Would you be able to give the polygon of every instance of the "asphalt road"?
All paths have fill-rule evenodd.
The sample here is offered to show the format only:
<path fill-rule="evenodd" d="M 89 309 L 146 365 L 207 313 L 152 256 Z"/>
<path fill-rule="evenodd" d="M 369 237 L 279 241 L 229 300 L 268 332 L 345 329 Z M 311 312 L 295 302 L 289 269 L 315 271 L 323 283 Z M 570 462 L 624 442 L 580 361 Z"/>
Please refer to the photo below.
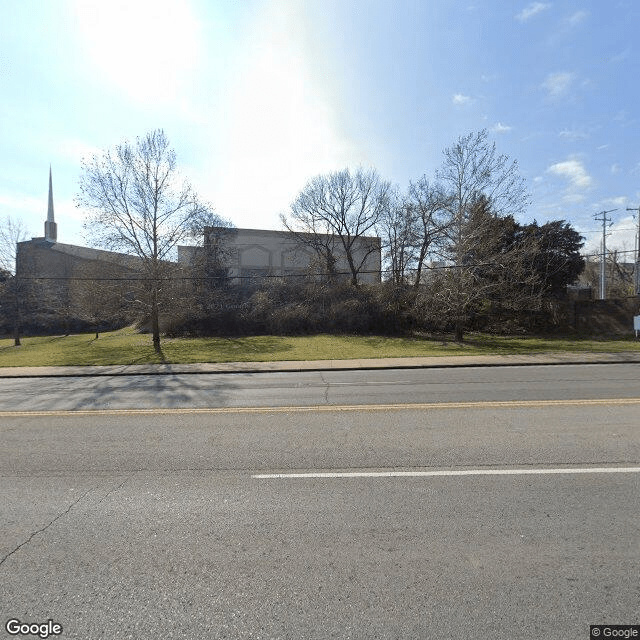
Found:
<path fill-rule="evenodd" d="M 0 621 L 59 622 L 65 638 L 464 638 L 536 639 L 589 638 L 589 624 L 639 624 L 640 596 L 640 390 L 634 367 L 603 366 L 348 373 L 298 375 L 286 407 L 285 377 L 229 376 L 195 381 L 179 402 L 222 408 L 146 411 L 45 412 L 36 392 L 32 399 L 43 414 L 0 414 Z M 119 379 L 126 406 L 176 406 L 177 380 Z M 60 409 L 76 401 L 94 409 L 73 385 L 50 397 L 51 408 Z M 464 472 L 469 475 L 374 475 L 375 473 Z M 291 473 L 339 472 L 335 477 L 287 477 Z M 43 392 L 53 381 L 24 380 Z M 421 407 L 403 408 L 401 402 L 428 403 Z M 90 385 L 115 381 L 84 379 Z M 3 408 L 10 404 L 2 388 Z M 273 400 L 275 408 L 258 408 Z"/>
<path fill-rule="evenodd" d="M 434 368 L 418 370 L 375 370 L 214 374 L 182 374 L 125 376 L 0 379 L 0 411 L 19 410 L 48 410 L 223 407 L 266 407 L 363 404 L 415 403 L 584 398 L 640 398 L 640 364 L 629 364 L 446 368 Z"/>

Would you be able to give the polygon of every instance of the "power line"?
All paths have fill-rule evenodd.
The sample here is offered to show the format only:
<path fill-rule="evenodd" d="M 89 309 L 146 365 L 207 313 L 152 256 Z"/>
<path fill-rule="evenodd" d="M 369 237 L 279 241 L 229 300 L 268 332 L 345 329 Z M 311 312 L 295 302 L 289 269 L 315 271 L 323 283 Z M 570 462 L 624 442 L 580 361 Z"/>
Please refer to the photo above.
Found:
<path fill-rule="evenodd" d="M 351 271 L 307 273 L 269 274 L 238 275 L 230 274 L 217 276 L 207 275 L 188 276 L 182 275 L 155 278 L 147 276 L 115 277 L 63 276 L 19 276 L 20 280 L 43 281 L 111 282 L 153 282 L 231 280 L 285 279 L 290 278 L 312 278 L 323 277 L 327 278 L 353 275 Z M 452 264 L 448 265 L 422 265 L 420 272 L 431 271 L 465 269 L 475 269 L 485 267 L 503 267 L 502 262 L 495 261 L 491 262 L 473 263 L 461 265 Z M 360 270 L 357 275 L 384 274 L 393 273 L 393 268 L 385 268 L 378 270 Z M 403 272 L 417 273 L 419 269 L 415 267 L 406 267 Z M 579 254 L 583 258 L 598 257 L 602 255 L 595 252 L 595 254 Z M 615 251 L 616 254 L 635 253 L 631 250 Z M 566 258 L 564 262 L 570 262 Z"/>
<path fill-rule="evenodd" d="M 582 230 L 576 229 L 577 232 L 583 234 L 588 233 L 592 234 L 597 233 L 601 233 L 601 229 L 595 230 Z M 616 228 L 612 231 L 618 232 L 619 231 L 636 231 L 635 227 L 631 228 Z"/>
<path fill-rule="evenodd" d="M 617 250 L 613 249 L 615 250 L 609 250 L 609 255 L 614 254 L 612 253 L 619 254 L 626 254 L 631 253 L 635 254 L 635 250 Z M 581 257 L 585 258 L 596 257 L 600 257 L 603 255 L 600 253 L 593 253 L 589 254 L 581 254 Z"/>

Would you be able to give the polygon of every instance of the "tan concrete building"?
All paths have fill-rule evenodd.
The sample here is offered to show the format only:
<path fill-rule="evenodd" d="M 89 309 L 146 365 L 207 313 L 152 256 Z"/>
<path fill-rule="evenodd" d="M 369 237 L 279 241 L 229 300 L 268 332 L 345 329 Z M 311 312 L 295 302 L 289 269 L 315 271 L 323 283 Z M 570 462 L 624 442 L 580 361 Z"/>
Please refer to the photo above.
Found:
<path fill-rule="evenodd" d="M 283 276 L 300 275 L 308 273 L 314 261 L 318 262 L 318 255 L 305 239 L 310 239 L 304 234 L 296 234 L 286 231 L 280 231 L 253 229 L 224 229 L 213 227 L 205 230 L 204 247 L 209 249 L 221 235 L 225 262 L 229 270 L 229 277 L 237 281 L 268 276 Z M 381 272 L 381 245 L 379 237 L 361 237 L 356 240 L 353 250 L 354 259 L 357 265 L 362 264 L 358 282 L 367 283 L 380 282 Z M 325 236 L 319 238 L 327 245 L 331 245 L 336 261 L 335 270 L 346 278 L 350 277 L 351 273 L 344 248 L 338 236 Z M 179 262 L 189 261 L 194 249 L 189 247 L 180 247 Z M 319 264 L 315 266 L 315 272 L 323 272 L 322 266 Z"/>

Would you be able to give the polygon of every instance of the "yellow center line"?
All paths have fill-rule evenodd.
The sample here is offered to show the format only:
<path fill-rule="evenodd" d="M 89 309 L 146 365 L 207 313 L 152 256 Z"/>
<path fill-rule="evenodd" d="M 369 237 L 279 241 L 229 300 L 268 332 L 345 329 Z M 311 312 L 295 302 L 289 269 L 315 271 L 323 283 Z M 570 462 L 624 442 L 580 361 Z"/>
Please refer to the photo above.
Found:
<path fill-rule="evenodd" d="M 292 406 L 278 407 L 236 407 L 117 409 L 6 411 L 0 411 L 0 417 L 60 417 L 151 415 L 232 414 L 237 413 L 248 414 L 289 413 L 381 411 L 410 411 L 472 409 L 493 409 L 561 407 L 618 405 L 640 405 L 640 398 L 614 398 L 610 399 L 533 400 L 505 401 L 448 402 L 438 403 L 385 404 Z"/>

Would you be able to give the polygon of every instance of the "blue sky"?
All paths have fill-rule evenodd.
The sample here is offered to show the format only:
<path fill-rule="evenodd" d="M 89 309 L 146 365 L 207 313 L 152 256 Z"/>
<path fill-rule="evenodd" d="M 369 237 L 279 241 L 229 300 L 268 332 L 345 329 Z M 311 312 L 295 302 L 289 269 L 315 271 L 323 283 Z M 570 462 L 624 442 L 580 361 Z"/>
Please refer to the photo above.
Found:
<path fill-rule="evenodd" d="M 637 0 L 520 2 L 515 0 L 114 0 L 23 0 L 0 2 L 0 216 L 22 217 L 32 235 L 42 236 L 47 206 L 48 170 L 52 164 L 58 241 L 84 245 L 81 212 L 74 205 L 82 158 L 161 126 L 177 151 L 179 166 L 201 196 L 239 227 L 280 229 L 279 218 L 311 176 L 349 166 L 373 167 L 401 187 L 424 174 L 432 177 L 442 158 L 442 149 L 466 133 L 487 128 L 500 151 L 517 160 L 533 198 L 525 220 L 567 219 L 587 237 L 587 250 L 597 250 L 601 235 L 592 214 L 617 208 L 607 245 L 634 250 L 637 226 L 627 208 L 640 205 L 640 91 L 638 87 L 640 4 Z"/>

